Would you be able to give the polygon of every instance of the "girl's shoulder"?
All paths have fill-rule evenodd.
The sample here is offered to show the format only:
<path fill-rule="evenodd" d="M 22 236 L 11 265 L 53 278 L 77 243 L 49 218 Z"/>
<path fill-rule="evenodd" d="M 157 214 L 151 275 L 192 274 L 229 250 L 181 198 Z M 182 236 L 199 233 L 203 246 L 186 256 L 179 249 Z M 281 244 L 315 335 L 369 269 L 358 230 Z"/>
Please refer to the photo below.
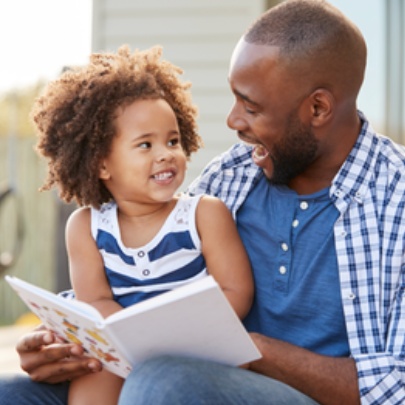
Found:
<path fill-rule="evenodd" d="M 231 213 L 223 201 L 213 196 L 204 196 L 200 200 L 199 204 L 198 204 L 195 217 L 197 230 L 201 240 L 208 238 L 218 238 L 222 234 L 224 230 L 234 228 L 235 224 Z"/>
<path fill-rule="evenodd" d="M 217 210 L 221 211 L 225 209 L 229 211 L 227 207 L 224 202 L 220 199 L 216 197 L 209 195 L 202 195 L 198 196 L 198 195 L 195 197 L 200 197 L 199 203 L 198 205 L 199 209 L 206 210 L 213 210 L 217 211 Z"/>
<path fill-rule="evenodd" d="M 67 235 L 72 234 L 79 234 L 84 231 L 90 228 L 91 220 L 91 207 L 82 207 L 75 210 L 70 216 L 67 221 L 66 226 L 66 231 Z"/>
<path fill-rule="evenodd" d="M 87 207 L 81 207 L 72 212 L 72 213 L 68 219 L 68 224 L 71 223 L 78 223 L 85 221 L 90 220 L 91 214 L 91 209 L 93 208 L 85 206 Z"/>
<path fill-rule="evenodd" d="M 231 215 L 230 211 L 223 201 L 216 197 L 207 195 L 201 195 L 197 208 L 196 215 L 196 221 L 201 222 L 207 220 L 211 221 L 216 218 L 220 219 L 222 217 Z"/>

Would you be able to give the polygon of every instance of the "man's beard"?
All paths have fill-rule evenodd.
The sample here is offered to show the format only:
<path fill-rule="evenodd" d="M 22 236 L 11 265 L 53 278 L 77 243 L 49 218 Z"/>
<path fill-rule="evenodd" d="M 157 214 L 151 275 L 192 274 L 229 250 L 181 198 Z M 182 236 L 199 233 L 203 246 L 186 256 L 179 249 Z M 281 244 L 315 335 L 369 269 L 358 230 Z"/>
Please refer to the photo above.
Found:
<path fill-rule="evenodd" d="M 273 164 L 273 173 L 267 179 L 270 184 L 283 185 L 287 185 L 296 177 L 305 171 L 315 159 L 318 148 L 318 141 L 310 128 L 305 128 L 298 118 L 293 118 L 291 113 L 288 125 L 286 129 L 282 140 L 275 144 L 269 156 Z"/>

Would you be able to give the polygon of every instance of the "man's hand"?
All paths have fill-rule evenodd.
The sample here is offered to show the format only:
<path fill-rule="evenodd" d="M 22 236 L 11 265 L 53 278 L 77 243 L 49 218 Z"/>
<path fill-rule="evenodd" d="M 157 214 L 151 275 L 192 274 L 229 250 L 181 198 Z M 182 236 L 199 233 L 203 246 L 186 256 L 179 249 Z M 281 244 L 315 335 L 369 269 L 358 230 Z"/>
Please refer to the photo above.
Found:
<path fill-rule="evenodd" d="M 20 364 L 22 369 L 28 373 L 32 380 L 40 382 L 53 383 L 59 383 L 87 374 L 101 370 L 101 363 L 97 360 L 83 356 L 83 347 L 73 344 L 58 343 L 53 333 L 47 330 L 41 325 L 25 335 L 21 337 L 17 343 L 16 349 L 20 357 Z"/>
<path fill-rule="evenodd" d="M 312 398 L 322 405 L 360 405 L 360 399 L 355 361 L 351 358 L 337 358 L 316 354 L 300 347 L 255 333 L 249 333 L 263 357 L 248 364 L 243 367 L 285 383 Z"/>

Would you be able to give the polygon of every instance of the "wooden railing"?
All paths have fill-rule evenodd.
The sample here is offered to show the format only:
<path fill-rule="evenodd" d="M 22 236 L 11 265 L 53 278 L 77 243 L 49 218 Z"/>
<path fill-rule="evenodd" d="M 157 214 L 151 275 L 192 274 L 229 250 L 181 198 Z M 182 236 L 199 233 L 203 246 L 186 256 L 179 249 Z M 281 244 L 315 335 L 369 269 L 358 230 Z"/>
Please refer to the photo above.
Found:
<path fill-rule="evenodd" d="M 46 163 L 38 157 L 33 149 L 35 138 L 24 137 L 26 138 L 18 138 L 16 151 L 17 167 L 16 179 L 17 183 L 17 192 L 21 202 L 24 221 L 24 239 L 21 253 L 15 264 L 0 275 L 0 324 L 7 324 L 12 323 L 22 314 L 27 312 L 27 308 L 15 294 L 4 280 L 5 274 L 13 275 L 54 292 L 56 288 L 56 274 L 55 270 L 57 233 L 57 220 L 58 198 L 55 191 L 41 193 L 38 191 L 43 181 L 46 171 Z M 16 208 L 13 198 L 5 198 L 0 207 L 0 253 L 12 249 L 16 233 Z M 6 137 L 0 137 L 0 184 L 7 182 L 8 145 Z"/>

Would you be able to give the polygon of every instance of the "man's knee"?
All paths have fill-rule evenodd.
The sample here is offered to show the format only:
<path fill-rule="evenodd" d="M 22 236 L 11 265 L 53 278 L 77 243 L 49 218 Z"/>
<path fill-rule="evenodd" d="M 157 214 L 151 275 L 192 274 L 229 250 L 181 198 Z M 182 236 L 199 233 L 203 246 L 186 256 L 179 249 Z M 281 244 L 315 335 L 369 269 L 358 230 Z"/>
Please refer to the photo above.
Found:
<path fill-rule="evenodd" d="M 163 355 L 145 361 L 135 365 L 128 378 L 126 383 L 131 381 L 132 384 L 139 385 L 154 385 L 158 384 L 161 390 L 168 389 L 175 387 L 180 387 L 184 385 L 188 386 L 195 383 L 195 376 L 198 375 L 200 382 L 206 373 L 210 374 L 209 371 L 215 363 L 180 356 L 168 355 Z"/>
<path fill-rule="evenodd" d="M 206 403 L 203 399 L 209 392 L 216 391 L 217 382 L 215 376 L 217 367 L 228 367 L 219 364 L 185 357 L 167 355 L 163 355 L 137 364 L 133 369 L 124 384 L 120 398 L 119 405 L 132 405 L 150 403 L 158 405 L 163 404 L 185 404 L 194 405 Z"/>

